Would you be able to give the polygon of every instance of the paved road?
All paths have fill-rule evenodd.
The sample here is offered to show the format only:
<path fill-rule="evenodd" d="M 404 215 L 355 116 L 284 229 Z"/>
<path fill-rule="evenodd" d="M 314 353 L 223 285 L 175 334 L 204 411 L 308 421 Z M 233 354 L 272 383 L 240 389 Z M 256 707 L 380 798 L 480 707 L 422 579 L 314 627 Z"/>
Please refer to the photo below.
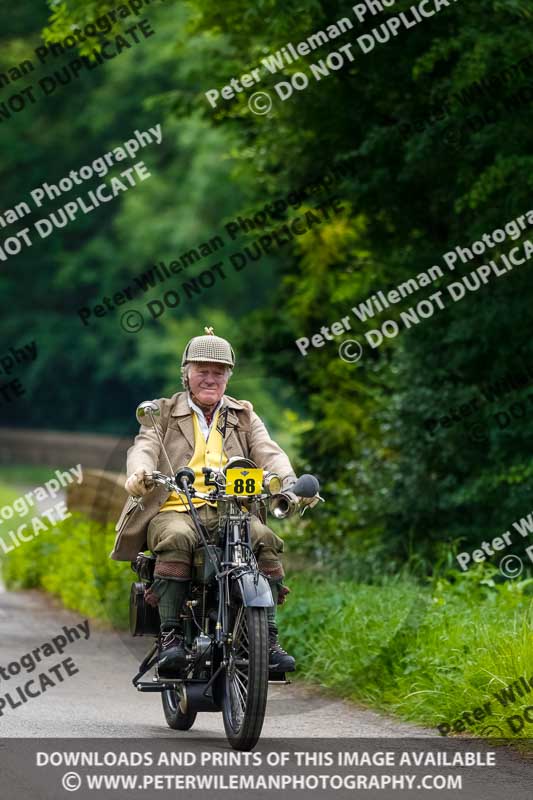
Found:
<path fill-rule="evenodd" d="M 175 738 L 178 734 L 188 739 L 209 736 L 225 738 L 221 714 L 200 714 L 191 733 L 177 734 L 166 726 L 159 694 L 138 693 L 131 685 L 131 678 L 136 672 L 140 661 L 151 644 L 151 638 L 133 638 L 127 634 L 116 633 L 97 623 L 91 623 L 90 638 L 69 644 L 63 656 L 51 656 L 41 662 L 45 669 L 71 656 L 80 672 L 49 688 L 39 697 L 22 704 L 16 709 L 6 708 L 0 720 L 0 736 L 145 737 Z M 267 716 L 262 735 L 270 737 L 314 737 L 317 731 L 338 737 L 399 737 L 428 735 L 426 731 L 328 697 L 299 685 L 292 684 L 281 686 L 270 685 Z M 14 661 L 60 634 L 64 625 L 71 626 L 83 621 L 81 614 L 66 612 L 47 596 L 35 592 L 17 593 L 1 592 L 0 597 L 0 667 Z M 7 681 L 0 680 L 0 696 L 16 685 L 23 685 L 33 676 L 24 672 Z M 51 501 L 44 501 L 38 505 L 41 512 L 51 505 Z M 34 673 L 43 672 L 39 664 Z"/>
<path fill-rule="evenodd" d="M 60 770 L 35 769 L 35 739 L 49 740 L 53 750 L 75 750 L 73 740 L 80 740 L 81 751 L 106 749 L 98 740 L 111 740 L 109 750 L 134 748 L 171 746 L 172 750 L 193 752 L 228 751 L 221 714 L 199 714 L 192 731 L 181 733 L 167 728 L 158 694 L 138 693 L 130 682 L 152 639 L 133 638 L 94 621 L 88 624 L 89 639 L 85 639 L 85 619 L 78 613 L 66 611 L 47 595 L 35 591 L 15 593 L 5 592 L 0 582 L 0 770 L 22 800 L 56 800 Z M 327 696 L 319 691 L 296 683 L 283 686 L 270 685 L 267 713 L 260 747 L 290 749 L 297 738 L 303 750 L 393 750 L 397 753 L 415 750 L 448 751 L 489 750 L 483 743 L 440 738 L 433 732 Z M 419 799 L 457 796 L 464 800 L 499 800 L 510 795 L 517 800 L 533 800 L 532 767 L 515 753 L 504 752 L 497 750 L 497 768 L 452 769 L 451 773 L 463 775 L 463 788 L 460 792 L 404 791 L 400 795 Z M 72 631 L 62 654 L 48 652 L 43 645 L 64 634 L 64 628 L 79 630 L 79 640 Z M 80 792 L 76 797 L 130 797 L 129 792 Z M 397 798 L 399 793 L 381 789 L 363 794 L 367 797 Z M 38 694 L 32 698 L 16 693 L 33 680 L 30 690 Z M 210 793 L 186 792 L 183 797 L 212 797 Z M 434 775 L 451 771 L 430 767 L 423 771 Z M 331 797 L 331 792 L 314 792 L 316 800 Z M 11 676 L 4 671 L 9 664 L 14 672 L 23 661 L 19 673 Z M 334 792 L 340 799 L 353 795 L 350 791 Z M 268 745 L 268 739 L 276 739 L 280 745 Z M 269 792 L 252 797 L 271 797 Z M 48 675 L 42 686 L 40 674 Z M 37 749 L 47 748 L 42 740 Z M 68 675 L 64 660 L 73 674 Z M 28 736 L 34 741 L 22 742 Z"/>
<path fill-rule="evenodd" d="M 183 735 L 187 740 L 206 737 L 225 738 L 221 714 L 199 714 L 192 731 L 182 735 L 167 728 L 158 694 L 136 692 L 130 682 L 151 643 L 151 638 L 133 638 L 127 633 L 117 633 L 98 623 L 90 623 L 90 638 L 77 640 L 67 646 L 62 657 L 57 654 L 45 658 L 29 673 L 24 669 L 16 676 L 0 681 L 0 697 L 9 692 L 20 705 L 14 709 L 7 703 L 0 718 L 0 737 L 146 737 L 173 738 Z M 332 698 L 300 685 L 270 686 L 267 714 L 263 732 L 264 737 L 315 737 L 319 731 L 324 736 L 347 737 L 401 737 L 435 735 L 430 732 Z M 0 667 L 8 665 L 61 634 L 63 626 L 75 626 L 83 621 L 81 614 L 65 611 L 48 596 L 37 592 L 9 593 L 4 591 L 0 580 Z M 79 672 L 68 677 L 62 667 L 58 676 L 51 676 L 55 686 L 48 686 L 43 694 L 24 703 L 16 694 L 16 686 L 23 686 L 32 678 L 71 656 Z M 58 500 L 38 503 L 41 512 Z"/>
<path fill-rule="evenodd" d="M 80 672 L 61 681 L 51 676 L 57 685 L 50 687 L 40 696 L 15 709 L 7 708 L 0 720 L 0 736 L 145 737 L 224 737 L 221 714 L 200 714 L 192 732 L 178 735 L 166 726 L 159 695 L 139 693 L 131 686 L 131 679 L 152 639 L 129 637 L 91 624 L 89 640 L 82 638 L 68 645 L 62 656 L 54 655 L 44 659 L 35 671 L 35 675 L 70 656 Z M 313 737 L 318 731 L 337 737 L 362 737 L 427 735 L 424 730 L 325 696 L 298 685 L 292 684 L 283 686 L 270 685 L 267 718 L 263 735 L 274 737 Z M 0 597 L 0 666 L 5 666 L 61 634 L 63 626 L 73 626 L 83 621 L 83 616 L 56 607 L 48 597 L 36 592 L 11 593 L 1 592 Z M 0 683 L 1 694 L 25 684 L 33 675 L 24 671 L 18 675 Z"/>
<path fill-rule="evenodd" d="M 55 654 L 44 658 L 34 671 L 0 680 L 0 704 L 8 692 L 17 701 L 16 689 L 68 657 L 78 671 L 61 682 L 53 672 L 54 683 L 40 695 L 13 708 L 7 703 L 0 718 L 0 771 L 22 800 L 57 800 L 60 776 L 66 768 L 35 769 L 35 750 L 47 750 L 47 738 L 53 750 L 124 751 L 132 746 L 136 751 L 171 746 L 171 750 L 202 753 L 228 750 L 220 714 L 199 714 L 193 730 L 182 733 L 169 729 L 164 721 L 159 694 L 137 693 L 130 681 L 150 639 L 135 639 L 91 623 L 89 638 L 70 642 L 61 656 Z M 335 750 L 332 740 L 339 741 L 339 750 L 396 751 L 430 750 L 435 751 L 494 750 L 483 743 L 443 739 L 431 732 L 330 697 L 300 685 L 270 687 L 267 715 L 260 746 L 277 750 L 277 745 L 268 745 L 268 739 L 284 740 L 278 747 L 295 749 L 294 738 L 302 742 L 301 750 Z M 49 597 L 37 592 L 8 593 L 0 589 L 0 667 L 4 668 L 61 634 L 63 626 L 74 627 L 83 622 L 81 615 L 58 608 Z M 419 769 L 417 774 L 462 774 L 462 791 L 394 791 L 390 788 L 361 792 L 364 797 L 397 800 L 398 796 L 421 799 L 455 797 L 465 800 L 499 800 L 512 796 L 514 800 L 533 800 L 532 767 L 516 754 L 499 750 L 495 767 L 439 769 L 437 765 Z M 82 790 L 75 795 L 81 799 L 96 797 L 131 798 L 130 792 Z M 353 796 L 353 790 L 312 792 L 316 800 L 327 800 L 334 795 L 340 800 Z M 215 796 L 210 792 L 183 792 L 183 797 L 203 800 Z M 250 800 L 272 797 L 272 792 L 249 792 Z M 227 800 L 238 797 L 233 792 L 223 792 Z M 414 772 L 414 768 L 402 768 L 393 773 Z M 32 741 L 22 742 L 23 737 L 37 737 Z M 371 773 L 378 773 L 380 768 L 368 767 Z M 108 748 L 104 743 L 112 737 Z"/>

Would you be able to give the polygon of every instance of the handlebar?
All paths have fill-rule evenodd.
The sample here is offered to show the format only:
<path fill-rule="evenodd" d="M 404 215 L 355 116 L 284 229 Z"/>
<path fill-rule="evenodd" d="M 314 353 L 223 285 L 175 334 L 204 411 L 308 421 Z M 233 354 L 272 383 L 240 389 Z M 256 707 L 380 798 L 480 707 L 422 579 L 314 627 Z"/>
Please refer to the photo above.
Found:
<path fill-rule="evenodd" d="M 157 471 L 147 474 L 145 481 L 146 485 L 153 484 L 161 485 L 170 492 L 174 492 L 186 496 L 185 491 L 177 485 L 176 479 Z M 194 496 L 203 499 L 211 499 L 211 494 L 201 492 L 194 490 Z"/>
<path fill-rule="evenodd" d="M 313 475 L 302 475 L 289 491 L 272 495 L 267 492 L 253 496 L 256 501 L 270 497 L 271 503 L 271 511 L 277 518 L 283 518 L 299 508 L 302 515 L 309 508 L 314 507 L 319 501 L 323 501 L 319 494 L 319 482 Z M 199 492 L 192 487 L 194 476 L 190 468 L 182 468 L 173 477 L 158 471 L 154 471 L 145 475 L 144 482 L 148 489 L 154 484 L 164 487 L 168 492 L 187 497 L 187 492 L 179 486 L 177 480 L 186 481 L 189 486 L 189 496 L 212 502 L 220 498 L 219 489 L 223 495 L 226 484 L 226 480 L 223 473 L 212 470 L 213 480 L 209 482 L 215 487 L 211 493 Z M 143 509 L 142 497 L 133 496 L 133 500 Z M 244 495 L 241 499 L 247 499 Z"/>

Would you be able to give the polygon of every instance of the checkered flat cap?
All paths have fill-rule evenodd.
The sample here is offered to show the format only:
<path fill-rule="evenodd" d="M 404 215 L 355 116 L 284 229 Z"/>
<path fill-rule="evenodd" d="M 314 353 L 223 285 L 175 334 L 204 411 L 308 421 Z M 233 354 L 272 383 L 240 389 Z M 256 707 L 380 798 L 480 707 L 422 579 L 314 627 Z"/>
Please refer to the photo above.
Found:
<path fill-rule="evenodd" d="M 221 363 L 233 368 L 235 364 L 235 355 L 230 343 L 226 340 L 213 334 L 211 328 L 205 328 L 206 335 L 198 336 L 191 339 L 185 348 L 182 359 L 182 367 L 191 362 L 204 362 Z"/>

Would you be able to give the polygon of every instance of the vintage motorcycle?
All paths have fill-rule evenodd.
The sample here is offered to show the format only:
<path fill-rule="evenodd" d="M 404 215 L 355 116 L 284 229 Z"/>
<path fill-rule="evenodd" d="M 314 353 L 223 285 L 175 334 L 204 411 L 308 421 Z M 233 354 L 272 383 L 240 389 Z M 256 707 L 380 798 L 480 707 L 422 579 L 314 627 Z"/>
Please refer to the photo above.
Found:
<path fill-rule="evenodd" d="M 232 747 L 239 750 L 252 750 L 260 737 L 265 714 L 269 681 L 286 682 L 284 673 L 269 673 L 269 656 L 267 608 L 275 605 L 267 579 L 260 573 L 250 540 L 250 519 L 254 513 L 265 519 L 266 505 L 277 519 L 285 518 L 299 509 L 301 513 L 320 500 L 318 480 L 312 475 L 303 475 L 289 492 L 281 492 L 281 479 L 273 473 L 266 473 L 247 458 L 232 458 L 222 470 L 204 469 L 206 485 L 214 487 L 209 493 L 194 492 L 194 471 L 188 467 L 179 468 L 175 474 L 165 451 L 157 419 L 161 412 L 156 401 L 146 401 L 137 408 L 137 418 L 140 424 L 154 428 L 170 468 L 170 475 L 152 471 L 147 480 L 185 498 L 201 544 L 194 552 L 191 588 L 181 616 L 188 664 L 175 677 L 159 676 L 157 670 L 160 620 L 158 609 L 146 603 L 145 593 L 154 580 L 155 556 L 140 553 L 132 566 L 139 580 L 132 585 L 130 601 L 130 630 L 133 636 L 154 635 L 156 639 L 132 681 L 138 691 L 161 692 L 166 723 L 173 729 L 185 731 L 192 727 L 198 712 L 222 712 L 226 735 Z M 219 524 L 216 540 L 209 540 L 192 502 L 193 496 L 217 503 Z M 140 680 L 153 666 L 156 670 L 152 681 Z M 136 504 L 142 508 L 142 498 L 134 498 Z M 299 498 L 314 498 L 307 505 Z"/>

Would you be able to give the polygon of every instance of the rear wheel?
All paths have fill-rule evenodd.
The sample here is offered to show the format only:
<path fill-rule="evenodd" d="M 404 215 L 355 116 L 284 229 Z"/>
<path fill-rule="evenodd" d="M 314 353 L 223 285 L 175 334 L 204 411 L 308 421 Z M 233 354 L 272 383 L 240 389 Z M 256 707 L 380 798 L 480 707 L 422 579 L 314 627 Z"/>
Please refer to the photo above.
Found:
<path fill-rule="evenodd" d="M 268 629 L 266 608 L 249 608 L 239 605 L 233 608 L 231 631 L 232 637 L 224 683 L 224 692 L 222 705 L 224 725 L 228 739 L 232 747 L 239 750 L 251 750 L 257 742 L 262 729 L 266 707 L 268 688 Z"/>
<path fill-rule="evenodd" d="M 169 727 L 176 730 L 189 730 L 195 722 L 197 713 L 187 710 L 185 698 L 179 694 L 176 689 L 162 691 L 162 700 L 163 708 L 166 720 Z"/>

